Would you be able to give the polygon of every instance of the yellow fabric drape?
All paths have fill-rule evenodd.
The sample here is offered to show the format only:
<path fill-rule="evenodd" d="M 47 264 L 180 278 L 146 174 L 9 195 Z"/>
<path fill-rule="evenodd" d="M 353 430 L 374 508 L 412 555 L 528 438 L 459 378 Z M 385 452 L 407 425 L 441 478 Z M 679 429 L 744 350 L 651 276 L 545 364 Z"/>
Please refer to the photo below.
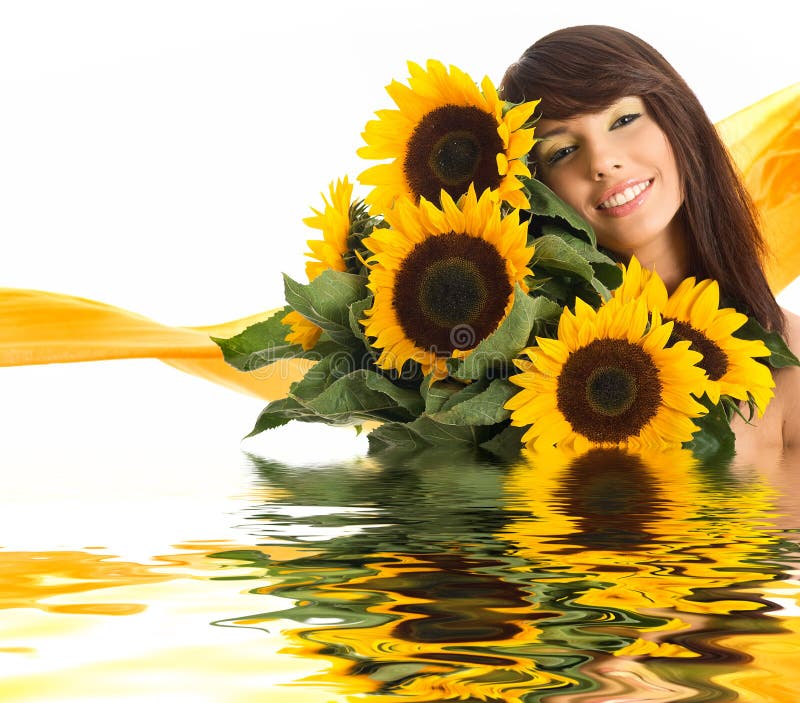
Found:
<path fill-rule="evenodd" d="M 0 288 L 0 366 L 5 366 L 133 358 L 156 358 L 179 369 L 233 389 L 268 400 L 285 397 L 291 382 L 299 380 L 310 364 L 304 360 L 283 360 L 269 367 L 246 373 L 238 371 L 224 362 L 219 349 L 209 337 L 228 338 L 256 322 L 267 318 L 273 311 L 264 312 L 245 318 L 216 325 L 200 327 L 168 327 L 137 314 L 99 302 L 61 294 L 23 289 Z"/>
<path fill-rule="evenodd" d="M 247 318 L 205 327 L 169 327 L 128 311 L 95 301 L 50 292 L 0 288 L 0 366 L 8 366 L 128 358 L 156 358 L 184 371 L 248 394 L 270 400 L 285 396 L 291 382 L 300 378 L 310 364 L 302 360 L 285 360 L 250 373 L 239 372 L 226 364 L 210 336 L 230 337 L 252 324 L 269 316 L 272 311 L 259 313 Z M 765 235 L 773 253 L 767 264 L 768 277 L 776 294 L 800 273 L 800 87 L 798 83 L 768 97 L 720 122 L 717 126 L 739 167 L 762 217 Z"/>
<path fill-rule="evenodd" d="M 746 185 L 762 218 L 763 232 L 772 254 L 765 263 L 767 277 L 776 295 L 800 274 L 800 83 L 796 83 L 736 113 L 717 124 L 718 131 L 741 171 Z"/>

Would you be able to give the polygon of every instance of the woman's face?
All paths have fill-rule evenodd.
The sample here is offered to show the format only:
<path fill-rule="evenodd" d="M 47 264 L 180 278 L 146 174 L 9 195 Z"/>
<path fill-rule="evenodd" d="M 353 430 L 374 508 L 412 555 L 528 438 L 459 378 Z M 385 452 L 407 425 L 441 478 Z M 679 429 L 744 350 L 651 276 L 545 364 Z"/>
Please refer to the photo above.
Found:
<path fill-rule="evenodd" d="M 621 99 L 602 112 L 588 114 L 565 120 L 541 119 L 536 127 L 535 157 L 538 163 L 536 176 L 572 207 L 593 226 L 599 244 L 623 255 L 639 253 L 660 240 L 662 245 L 681 233 L 676 214 L 683 201 L 679 174 L 672 149 L 665 134 L 647 111 L 641 97 L 629 96 Z"/>

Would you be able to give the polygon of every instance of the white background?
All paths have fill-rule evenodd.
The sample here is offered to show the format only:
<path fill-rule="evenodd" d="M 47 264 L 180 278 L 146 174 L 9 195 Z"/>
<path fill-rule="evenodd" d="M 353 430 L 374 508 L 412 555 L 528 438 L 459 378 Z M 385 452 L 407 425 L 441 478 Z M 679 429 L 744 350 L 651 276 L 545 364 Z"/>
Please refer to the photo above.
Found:
<path fill-rule="evenodd" d="M 363 126 L 375 110 L 392 105 L 383 88 L 392 79 L 405 80 L 407 60 L 437 59 L 460 66 L 478 80 L 485 74 L 498 83 L 504 70 L 536 38 L 558 27 L 586 23 L 612 24 L 635 32 L 659 49 L 686 78 L 715 121 L 800 78 L 794 3 L 760 2 L 741 12 L 736 4 L 704 2 L 486 2 L 433 0 L 304 2 L 118 2 L 22 1 L 0 3 L 0 231 L 6 244 L 0 267 L 2 285 L 49 289 L 104 300 L 172 324 L 207 324 L 254 313 L 281 302 L 281 270 L 301 276 L 306 238 L 317 236 L 301 222 L 330 180 L 347 173 L 354 177 L 369 164 L 355 156 Z"/>
<path fill-rule="evenodd" d="M 718 2 L 491 2 L 457 1 L 177 2 L 163 1 L 0 2 L 0 285 L 51 290 L 102 300 L 171 324 L 212 324 L 277 306 L 282 299 L 281 271 L 302 278 L 305 240 L 316 235 L 301 223 L 330 180 L 348 173 L 353 178 L 368 165 L 355 156 L 363 126 L 376 109 L 392 106 L 383 86 L 406 77 L 405 61 L 433 58 L 458 65 L 478 81 L 486 73 L 496 82 L 528 45 L 553 29 L 574 24 L 609 23 L 634 32 L 658 48 L 684 75 L 715 121 L 799 79 L 796 3 L 767 0 L 745 6 Z M 212 464 L 215 448 L 236 446 L 262 404 L 147 360 L 0 370 L 0 437 L 16 466 L 39 467 L 50 459 L 75 468 L 100 461 L 102 452 L 113 448 L 116 461 L 139 462 L 137 446 L 193 447 Z M 271 432 L 269 452 L 330 451 L 330 437 L 340 438 L 344 453 L 365 445 L 348 434 L 320 431 L 310 450 L 306 427 Z"/>

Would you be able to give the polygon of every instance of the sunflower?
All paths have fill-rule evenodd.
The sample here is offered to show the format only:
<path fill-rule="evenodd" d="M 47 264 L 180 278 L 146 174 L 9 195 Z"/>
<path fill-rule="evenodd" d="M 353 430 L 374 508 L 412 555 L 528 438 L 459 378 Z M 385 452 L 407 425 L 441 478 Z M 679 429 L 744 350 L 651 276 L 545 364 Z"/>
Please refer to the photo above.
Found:
<path fill-rule="evenodd" d="M 696 365 L 701 354 L 690 350 L 687 340 L 667 346 L 674 324 L 662 322 L 657 311 L 650 316 L 643 300 L 627 302 L 612 301 L 596 311 L 578 298 L 574 314 L 565 309 L 560 319 L 557 339 L 537 338 L 538 346 L 524 350 L 530 360 L 517 360 L 521 373 L 511 376 L 510 380 L 522 388 L 504 407 L 512 411 L 511 422 L 517 426 L 532 425 L 522 440 L 538 449 L 563 442 L 580 450 L 592 445 L 662 446 L 678 444 L 690 440 L 697 428 L 691 419 L 707 412 L 691 395 L 703 389 L 704 371 Z"/>
<path fill-rule="evenodd" d="M 375 338 L 373 345 L 382 350 L 377 363 L 381 368 L 401 371 L 405 362 L 411 360 L 421 363 L 424 373 L 434 370 L 437 378 L 446 376 L 446 358 L 465 356 L 482 340 L 492 334 L 508 314 L 513 303 L 515 284 L 527 293 L 524 277 L 531 274 L 528 264 L 534 250 L 526 246 L 527 228 L 516 210 L 501 218 L 500 206 L 487 191 L 478 199 L 472 186 L 458 204 L 445 192 L 442 196 L 442 210 L 423 198 L 418 206 L 404 199 L 385 217 L 390 229 L 376 229 L 363 243 L 373 254 L 368 260 L 370 270 L 368 287 L 374 292 L 373 306 L 365 312 L 366 318 L 362 321 L 367 335 Z"/>
<path fill-rule="evenodd" d="M 534 144 L 533 128 L 522 128 L 531 116 L 538 102 L 522 103 L 504 111 L 504 106 L 489 78 L 484 78 L 480 89 L 469 76 L 454 66 L 447 68 L 439 61 L 429 60 L 425 69 L 409 61 L 409 87 L 394 80 L 386 89 L 400 110 L 382 110 L 376 113 L 379 119 L 368 122 L 363 136 L 367 145 L 359 149 L 359 155 L 368 159 L 392 159 L 391 163 L 375 165 L 358 176 L 362 184 L 376 186 L 365 201 L 382 213 L 392 207 L 397 198 L 405 196 L 417 203 L 420 197 L 439 204 L 442 189 L 456 201 L 465 193 L 472 182 L 480 194 L 487 188 L 515 208 L 528 208 L 529 204 L 518 176 L 531 176 L 524 159 Z"/>
<path fill-rule="evenodd" d="M 311 251 L 306 254 L 311 260 L 306 262 L 306 273 L 310 282 L 326 269 L 346 271 L 343 255 L 347 252 L 347 240 L 351 226 L 350 214 L 353 186 L 345 175 L 344 179 L 329 185 L 330 200 L 321 193 L 325 206 L 321 212 L 313 208 L 314 216 L 303 219 L 304 223 L 323 232 L 323 240 L 308 240 L 307 243 Z"/>
<path fill-rule="evenodd" d="M 281 323 L 291 327 L 290 331 L 286 334 L 285 339 L 289 344 L 299 344 L 307 351 L 313 348 L 318 342 L 322 332 L 321 328 L 296 311 L 292 310 L 281 319 Z"/>
<path fill-rule="evenodd" d="M 615 293 L 615 298 L 624 301 L 643 296 L 649 308 L 661 312 L 665 321 L 673 321 L 674 325 L 670 343 L 680 340 L 691 341 L 692 348 L 704 355 L 698 365 L 706 371 L 708 377 L 705 390 L 712 403 L 717 404 L 722 394 L 741 400 L 748 400 L 750 394 L 753 398 L 760 418 L 773 395 L 774 380 L 768 367 L 754 359 L 771 355 L 762 340 L 744 340 L 732 335 L 747 322 L 747 316 L 731 308 L 719 308 L 719 287 L 716 281 L 709 279 L 698 282 L 692 277 L 685 279 L 669 297 L 666 288 L 659 276 L 653 271 L 644 270 L 634 256 L 626 269 L 622 286 Z"/>
<path fill-rule="evenodd" d="M 307 241 L 310 251 L 305 255 L 313 260 L 306 261 L 306 273 L 310 282 L 325 270 L 346 271 L 346 266 L 343 256 L 348 251 L 347 243 L 351 222 L 350 215 L 353 186 L 346 177 L 329 185 L 330 200 L 322 193 L 324 207 L 322 211 L 311 208 L 315 215 L 302 220 L 309 226 L 322 231 L 324 239 Z M 291 327 L 285 338 L 287 342 L 301 345 L 306 350 L 313 348 L 321 336 L 322 329 L 295 311 L 291 311 L 281 319 L 281 323 Z"/>

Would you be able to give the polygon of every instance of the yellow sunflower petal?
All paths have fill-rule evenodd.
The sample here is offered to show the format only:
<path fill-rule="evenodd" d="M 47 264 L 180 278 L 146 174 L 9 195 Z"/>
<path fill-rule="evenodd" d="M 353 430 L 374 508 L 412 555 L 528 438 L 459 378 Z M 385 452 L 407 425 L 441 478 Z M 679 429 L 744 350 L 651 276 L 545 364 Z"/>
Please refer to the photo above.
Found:
<path fill-rule="evenodd" d="M 518 130 L 511 135 L 508 147 L 508 159 L 517 159 L 529 153 L 533 147 L 534 143 L 534 138 L 532 130 Z"/>
<path fill-rule="evenodd" d="M 510 109 L 506 112 L 504 117 L 510 131 L 515 131 L 522 127 L 531 117 L 541 100 L 536 100 L 519 104 Z"/>
<path fill-rule="evenodd" d="M 294 310 L 286 314 L 281 320 L 283 324 L 291 327 L 290 331 L 286 334 L 285 340 L 292 344 L 300 344 L 304 350 L 311 350 L 317 343 L 322 333 L 322 329 Z"/>
<path fill-rule="evenodd" d="M 503 152 L 497 152 L 496 159 L 498 171 L 501 176 L 505 176 L 509 170 L 509 164 L 508 157 Z"/>

